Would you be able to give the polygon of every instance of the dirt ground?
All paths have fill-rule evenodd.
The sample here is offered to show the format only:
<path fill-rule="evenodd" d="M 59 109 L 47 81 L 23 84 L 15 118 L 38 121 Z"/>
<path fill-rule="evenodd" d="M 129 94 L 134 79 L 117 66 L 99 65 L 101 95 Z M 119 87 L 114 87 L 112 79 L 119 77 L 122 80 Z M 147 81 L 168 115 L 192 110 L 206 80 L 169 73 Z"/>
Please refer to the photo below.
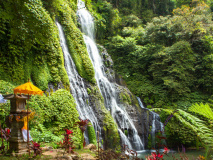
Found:
<path fill-rule="evenodd" d="M 96 158 L 91 155 L 92 154 L 86 153 L 76 153 L 76 152 L 73 154 L 68 154 L 64 153 L 64 150 L 58 149 L 54 149 L 47 151 L 43 151 L 42 154 L 43 155 L 50 157 L 51 155 L 52 159 L 50 160 L 96 160 Z"/>

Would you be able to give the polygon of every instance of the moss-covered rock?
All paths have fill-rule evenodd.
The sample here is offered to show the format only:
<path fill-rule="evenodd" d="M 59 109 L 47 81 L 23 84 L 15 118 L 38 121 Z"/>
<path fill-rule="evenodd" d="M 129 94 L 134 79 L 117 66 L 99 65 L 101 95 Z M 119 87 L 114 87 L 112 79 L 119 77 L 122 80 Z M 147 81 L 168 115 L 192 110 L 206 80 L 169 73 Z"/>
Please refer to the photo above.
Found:
<path fill-rule="evenodd" d="M 107 112 L 105 116 L 104 123 L 103 129 L 104 127 L 105 135 L 105 147 L 108 148 L 115 149 L 113 150 L 119 151 L 121 150 L 120 141 L 120 137 L 118 132 L 118 128 L 117 125 L 108 111 Z"/>
<path fill-rule="evenodd" d="M 120 141 L 120 136 L 119 136 L 117 124 L 115 122 L 109 111 L 107 110 L 106 109 L 104 105 L 104 98 L 103 98 L 97 85 L 90 85 L 89 89 L 90 87 L 91 92 L 89 100 L 90 106 L 92 106 L 94 111 L 95 111 L 99 124 L 103 129 L 101 132 L 102 141 L 99 143 L 103 143 L 104 149 L 110 149 L 108 148 L 115 149 L 116 151 L 120 151 L 121 150 Z"/>

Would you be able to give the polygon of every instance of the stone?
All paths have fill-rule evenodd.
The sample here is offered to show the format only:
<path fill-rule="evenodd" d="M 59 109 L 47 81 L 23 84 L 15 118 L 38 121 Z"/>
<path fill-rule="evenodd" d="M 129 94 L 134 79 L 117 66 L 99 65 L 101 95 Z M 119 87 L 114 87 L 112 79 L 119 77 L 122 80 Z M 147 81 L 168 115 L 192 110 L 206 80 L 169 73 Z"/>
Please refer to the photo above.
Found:
<path fill-rule="evenodd" d="M 8 141 L 9 143 L 9 148 L 8 153 L 10 153 L 14 152 L 17 154 L 23 154 L 27 153 L 28 145 L 27 147 L 27 142 L 24 142 L 22 134 L 21 129 L 24 125 L 24 122 L 19 120 L 21 117 L 28 115 L 23 112 L 25 109 L 26 100 L 31 96 L 14 94 L 10 94 L 8 95 L 3 95 L 5 99 L 6 99 L 10 100 L 10 106 L 11 104 L 10 111 L 10 115 L 6 117 L 6 124 L 10 129 L 11 131 L 10 136 L 11 136 Z"/>
<path fill-rule="evenodd" d="M 92 144 L 90 144 L 85 147 L 84 148 L 84 149 L 95 150 L 97 148 L 96 145 Z"/>
<path fill-rule="evenodd" d="M 42 151 L 48 151 L 53 149 L 53 147 L 44 146 L 46 147 L 41 147 Z"/>
<path fill-rule="evenodd" d="M 60 158 L 62 158 L 68 160 L 73 160 L 71 156 L 67 155 L 65 155 Z"/>

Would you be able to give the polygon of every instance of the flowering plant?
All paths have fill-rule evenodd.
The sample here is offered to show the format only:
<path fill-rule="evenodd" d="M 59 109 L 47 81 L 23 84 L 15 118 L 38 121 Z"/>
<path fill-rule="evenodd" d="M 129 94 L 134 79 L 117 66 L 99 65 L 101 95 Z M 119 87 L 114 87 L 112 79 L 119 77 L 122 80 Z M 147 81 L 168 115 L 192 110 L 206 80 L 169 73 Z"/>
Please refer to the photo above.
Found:
<path fill-rule="evenodd" d="M 64 137 L 64 138 L 62 142 L 58 143 L 64 148 L 65 148 L 65 152 L 66 151 L 69 153 L 74 153 L 73 148 L 74 150 L 72 136 L 73 131 L 71 130 L 65 129 L 66 134 L 65 132 Z"/>
<path fill-rule="evenodd" d="M 87 126 L 87 125 L 89 122 L 89 120 L 88 119 L 84 120 L 80 119 L 80 122 L 76 122 L 79 126 L 80 130 L 81 128 L 82 133 L 86 130 Z"/>
<path fill-rule="evenodd" d="M 40 154 L 41 154 L 42 150 L 40 147 L 40 144 L 32 141 L 32 145 L 29 147 L 34 150 L 34 156 L 36 156 Z"/>
<path fill-rule="evenodd" d="M 146 157 L 146 160 L 163 160 L 163 156 L 166 154 L 167 156 L 167 152 L 168 154 L 170 150 L 166 147 L 164 147 L 164 149 L 163 153 L 160 153 L 159 150 L 156 150 L 156 152 L 152 152 L 151 155 L 150 155 Z"/>
<path fill-rule="evenodd" d="M 80 119 L 80 122 L 75 122 L 79 125 L 79 129 L 80 128 L 82 132 L 83 142 L 83 146 L 84 148 L 86 144 L 85 139 L 83 136 L 84 131 L 86 130 L 87 126 L 90 121 L 88 119 L 84 120 Z"/>

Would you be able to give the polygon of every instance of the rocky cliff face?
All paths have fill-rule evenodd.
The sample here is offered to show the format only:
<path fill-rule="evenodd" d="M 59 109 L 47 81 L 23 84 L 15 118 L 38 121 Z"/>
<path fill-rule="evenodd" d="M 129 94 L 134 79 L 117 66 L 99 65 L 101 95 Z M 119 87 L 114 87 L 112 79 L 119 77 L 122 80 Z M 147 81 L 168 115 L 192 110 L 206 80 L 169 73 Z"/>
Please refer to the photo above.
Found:
<path fill-rule="evenodd" d="M 106 76 L 110 81 L 110 82 L 114 84 L 116 89 L 116 96 L 117 94 L 116 100 L 121 108 L 124 108 L 127 112 L 134 124 L 142 141 L 146 149 L 148 146 L 148 142 L 152 140 L 148 138 L 150 133 L 151 136 L 151 131 L 154 119 L 155 120 L 156 119 L 154 115 L 155 113 L 151 112 L 146 108 L 141 108 L 135 95 L 133 95 L 127 87 L 124 80 L 113 70 L 113 62 L 111 58 L 107 52 L 105 48 L 99 45 L 98 48 L 99 48 L 99 52 L 102 58 L 104 64 L 103 69 L 106 75 Z M 160 120 L 158 116 L 157 118 L 158 119 L 154 122 L 156 127 L 154 132 L 156 132 L 156 133 L 161 130 Z M 122 126 L 117 126 L 123 130 L 127 130 L 128 136 L 132 137 L 133 136 L 133 132 L 134 131 L 129 128 L 122 128 Z M 121 116 L 123 115 L 118 112 L 115 121 L 119 124 L 118 122 L 122 119 Z M 96 115 L 101 117 L 101 113 Z"/>

